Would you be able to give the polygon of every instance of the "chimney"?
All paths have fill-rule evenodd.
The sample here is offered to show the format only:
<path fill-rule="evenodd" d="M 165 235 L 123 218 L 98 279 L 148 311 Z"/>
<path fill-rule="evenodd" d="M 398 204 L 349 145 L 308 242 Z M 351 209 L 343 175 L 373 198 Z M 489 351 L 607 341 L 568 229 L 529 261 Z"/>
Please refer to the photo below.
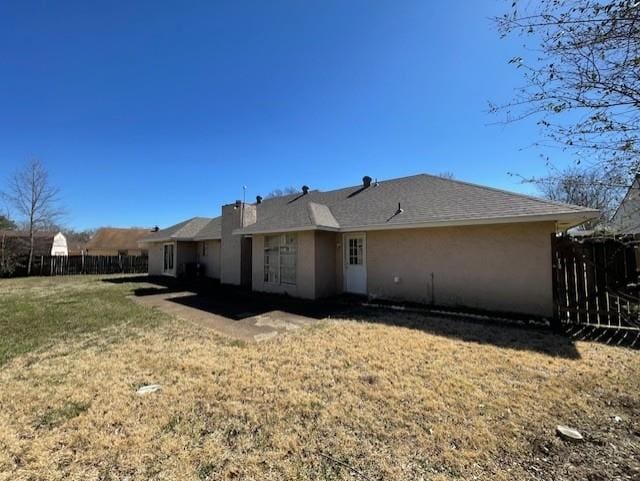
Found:
<path fill-rule="evenodd" d="M 372 180 L 373 179 L 369 176 L 364 176 L 362 180 L 363 183 L 363 187 L 366 188 L 370 187 Z"/>
<path fill-rule="evenodd" d="M 259 195 L 257 196 L 256 197 L 256 204 L 261 204 L 263 199 L 263 197 Z"/>
<path fill-rule="evenodd" d="M 307 185 L 303 185 L 302 187 L 302 191 L 303 195 L 304 195 L 308 194 L 309 188 Z"/>
<path fill-rule="evenodd" d="M 243 260 L 248 253 L 249 246 L 243 240 L 243 236 L 234 234 L 234 231 L 246 227 L 255 223 L 257 218 L 256 205 L 243 203 L 241 200 L 236 202 L 222 206 L 221 233 L 221 244 L 220 279 L 223 284 L 241 285 L 243 281 L 243 273 L 242 266 Z"/>

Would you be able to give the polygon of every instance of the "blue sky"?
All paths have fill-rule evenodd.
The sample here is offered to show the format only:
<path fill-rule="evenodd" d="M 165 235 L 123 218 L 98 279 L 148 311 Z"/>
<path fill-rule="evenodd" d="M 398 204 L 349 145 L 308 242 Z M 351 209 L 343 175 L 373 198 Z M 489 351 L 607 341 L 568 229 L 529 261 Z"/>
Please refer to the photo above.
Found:
<path fill-rule="evenodd" d="M 534 190 L 506 174 L 540 175 L 546 171 L 538 149 L 528 147 L 540 137 L 534 122 L 503 126 L 489 125 L 497 119 L 487 113 L 487 101 L 505 101 L 523 80 L 507 60 L 522 53 L 519 39 L 501 40 L 488 17 L 508 10 L 510 3 L 500 0 L 431 2 L 427 1 L 219 2 L 59 2 L 25 1 L 0 3 L 0 182 L 30 156 L 42 158 L 63 194 L 69 225 L 78 229 L 100 226 L 166 226 L 195 215 L 218 216 L 221 205 L 242 197 L 242 186 L 247 185 L 247 200 L 278 187 L 307 185 L 323 190 L 357 184 L 365 174 L 382 180 L 416 173 L 451 171 L 460 179 L 523 192 Z"/>

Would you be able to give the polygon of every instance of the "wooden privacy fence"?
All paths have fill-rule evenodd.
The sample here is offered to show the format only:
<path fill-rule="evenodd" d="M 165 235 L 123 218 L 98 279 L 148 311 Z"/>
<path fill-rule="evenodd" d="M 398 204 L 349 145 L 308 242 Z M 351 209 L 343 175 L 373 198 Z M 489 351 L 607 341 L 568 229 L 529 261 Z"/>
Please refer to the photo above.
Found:
<path fill-rule="evenodd" d="M 558 320 L 563 323 L 628 330 L 640 330 L 640 295 L 638 283 L 637 241 L 632 238 L 590 238 L 578 240 L 570 237 L 557 237 L 553 235 L 552 240 L 552 252 L 555 313 Z"/>
<path fill-rule="evenodd" d="M 148 273 L 148 256 L 80 256 L 35 256 L 33 260 L 31 274 L 45 276 L 91 274 L 139 273 Z M 16 271 L 15 275 L 26 275 L 26 268 L 27 260 L 22 261 L 22 268 Z"/>

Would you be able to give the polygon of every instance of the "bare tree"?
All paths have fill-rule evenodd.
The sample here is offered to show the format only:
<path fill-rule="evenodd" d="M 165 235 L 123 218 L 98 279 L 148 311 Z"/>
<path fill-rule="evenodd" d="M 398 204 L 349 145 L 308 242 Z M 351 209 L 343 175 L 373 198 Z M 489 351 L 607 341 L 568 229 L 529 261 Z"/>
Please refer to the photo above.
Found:
<path fill-rule="evenodd" d="M 59 189 L 51 184 L 48 173 L 43 163 L 38 158 L 32 158 L 27 161 L 23 167 L 12 175 L 8 180 L 7 190 L 2 195 L 14 207 L 17 214 L 21 216 L 29 233 L 29 254 L 27 272 L 30 276 L 33 258 L 34 242 L 34 233 L 45 226 L 53 224 L 62 217 L 63 211 L 60 206 Z"/>
<path fill-rule="evenodd" d="M 300 190 L 292 186 L 288 186 L 288 187 L 274 189 L 268 194 L 267 194 L 265 198 L 269 199 L 270 198 L 280 197 L 292 194 L 298 193 L 299 191 Z"/>
<path fill-rule="evenodd" d="M 508 104 L 490 106 L 490 110 L 504 115 L 504 123 L 532 118 L 536 120 L 549 144 L 577 154 L 575 163 L 587 162 L 591 167 L 596 166 L 604 179 L 623 171 L 628 185 L 639 167 L 640 139 L 640 7 L 637 0 L 513 0 L 510 12 L 494 19 L 502 36 L 517 35 L 524 45 L 522 56 L 513 57 L 509 62 L 522 72 L 525 82 Z"/>
<path fill-rule="evenodd" d="M 542 196 L 551 200 L 597 209 L 601 212 L 600 218 L 585 224 L 581 227 L 588 229 L 594 227 L 600 222 L 605 222 L 610 219 L 619 204 L 624 190 L 619 177 L 613 177 L 605 178 L 598 169 L 588 169 L 575 166 L 560 170 L 551 170 L 547 176 L 533 179 L 526 179 L 527 182 L 533 182 Z"/>

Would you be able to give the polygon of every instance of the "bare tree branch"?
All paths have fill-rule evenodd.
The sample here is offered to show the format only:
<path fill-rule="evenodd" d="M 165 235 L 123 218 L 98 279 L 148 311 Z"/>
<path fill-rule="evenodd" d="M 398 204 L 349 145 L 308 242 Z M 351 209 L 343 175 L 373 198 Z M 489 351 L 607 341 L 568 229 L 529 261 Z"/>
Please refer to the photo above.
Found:
<path fill-rule="evenodd" d="M 294 194 L 299 192 L 299 189 L 296 188 L 292 186 L 287 186 L 289 187 L 275 189 L 265 196 L 266 199 L 285 196 L 287 195 Z"/>
<path fill-rule="evenodd" d="M 43 163 L 38 158 L 32 158 L 27 161 L 23 167 L 12 175 L 7 181 L 7 189 L 2 194 L 5 200 L 14 207 L 16 212 L 29 231 L 30 245 L 27 272 L 30 275 L 33 257 L 34 239 L 34 233 L 38 230 L 56 223 L 65 213 L 60 204 L 59 189 L 51 184 L 48 173 Z"/>
<path fill-rule="evenodd" d="M 525 41 L 524 49 L 530 58 L 514 57 L 509 62 L 522 72 L 525 83 L 506 104 L 490 104 L 489 111 L 502 116 L 501 122 L 506 123 L 535 118 L 545 137 L 565 150 L 573 152 L 578 163 L 588 163 L 591 168 L 601 168 L 625 175 L 628 184 L 640 166 L 640 3 L 636 0 L 541 0 L 534 2 L 516 0 L 511 3 L 511 11 L 494 19 L 501 36 L 514 35 Z"/>

